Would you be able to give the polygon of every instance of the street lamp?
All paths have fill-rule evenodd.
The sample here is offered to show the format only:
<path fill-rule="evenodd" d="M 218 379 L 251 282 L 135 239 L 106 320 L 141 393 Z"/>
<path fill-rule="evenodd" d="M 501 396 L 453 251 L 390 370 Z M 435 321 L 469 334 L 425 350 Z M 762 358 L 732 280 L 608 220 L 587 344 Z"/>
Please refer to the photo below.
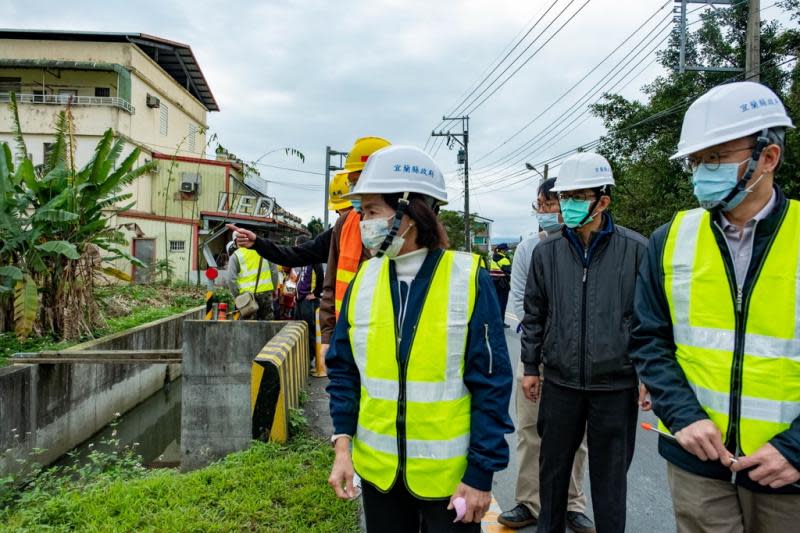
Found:
<path fill-rule="evenodd" d="M 531 164 L 527 162 L 526 161 L 525 166 L 528 170 L 529 170 L 533 171 L 539 174 L 544 180 L 548 179 L 548 175 L 549 165 L 545 163 L 544 170 L 544 174 L 537 169 Z"/>

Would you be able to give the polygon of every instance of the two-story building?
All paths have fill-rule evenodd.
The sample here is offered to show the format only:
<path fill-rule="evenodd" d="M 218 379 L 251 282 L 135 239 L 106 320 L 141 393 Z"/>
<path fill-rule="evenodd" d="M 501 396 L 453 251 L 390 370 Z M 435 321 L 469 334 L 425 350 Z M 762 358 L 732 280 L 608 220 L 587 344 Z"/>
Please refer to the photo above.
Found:
<path fill-rule="evenodd" d="M 151 267 L 140 269 L 130 267 L 137 281 L 149 280 L 155 263 L 168 261 L 178 278 L 191 279 L 216 258 L 226 236 L 218 229 L 226 222 L 237 222 L 277 239 L 306 232 L 298 219 L 282 210 L 258 186 L 258 176 L 248 176 L 245 165 L 223 153 L 216 159 L 207 158 L 207 115 L 220 109 L 190 46 L 141 33 L 119 33 L 0 30 L 0 141 L 12 141 L 12 116 L 6 104 L 12 92 L 17 96 L 21 126 L 34 165 L 43 162 L 53 138 L 57 114 L 69 104 L 73 116 L 76 162 L 80 165 L 89 161 L 102 134 L 109 128 L 129 143 L 123 157 L 137 146 L 142 152 L 139 164 L 157 160 L 157 170 L 138 178 L 126 192 L 132 193 L 136 205 L 116 222 L 131 236 L 131 253 Z"/>

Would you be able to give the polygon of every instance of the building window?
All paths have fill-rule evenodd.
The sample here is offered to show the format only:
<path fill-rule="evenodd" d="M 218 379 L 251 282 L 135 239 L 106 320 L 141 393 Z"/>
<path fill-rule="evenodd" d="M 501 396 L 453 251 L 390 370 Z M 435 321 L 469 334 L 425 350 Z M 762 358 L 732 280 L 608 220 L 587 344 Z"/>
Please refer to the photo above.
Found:
<path fill-rule="evenodd" d="M 168 106 L 162 101 L 159 108 L 160 112 L 160 131 L 161 135 L 168 135 Z"/>
<path fill-rule="evenodd" d="M 185 253 L 185 245 L 186 241 L 180 240 L 169 240 L 169 251 L 172 253 Z"/>
<path fill-rule="evenodd" d="M 110 97 L 110 88 L 106 87 L 96 87 L 95 90 L 95 97 L 100 97 L 105 98 Z"/>
<path fill-rule="evenodd" d="M 191 153 L 196 151 L 196 136 L 198 129 L 196 125 L 190 124 L 188 128 L 187 143 L 188 145 L 188 149 Z"/>

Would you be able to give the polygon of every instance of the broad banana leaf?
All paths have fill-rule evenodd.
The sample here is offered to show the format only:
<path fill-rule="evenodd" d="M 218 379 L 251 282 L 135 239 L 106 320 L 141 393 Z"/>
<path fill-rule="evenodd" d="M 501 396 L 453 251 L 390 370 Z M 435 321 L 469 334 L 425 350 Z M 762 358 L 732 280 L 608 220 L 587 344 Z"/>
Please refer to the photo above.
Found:
<path fill-rule="evenodd" d="M 25 339 L 32 331 L 38 311 L 38 290 L 35 282 L 30 275 L 26 275 L 24 279 L 17 282 L 15 286 L 14 303 L 14 310 L 15 332 L 19 339 Z"/>

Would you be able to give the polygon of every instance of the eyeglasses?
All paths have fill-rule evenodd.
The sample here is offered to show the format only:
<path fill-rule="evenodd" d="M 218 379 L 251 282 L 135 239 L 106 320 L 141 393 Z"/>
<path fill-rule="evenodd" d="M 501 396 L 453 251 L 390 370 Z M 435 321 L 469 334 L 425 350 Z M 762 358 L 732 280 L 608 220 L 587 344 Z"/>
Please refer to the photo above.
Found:
<path fill-rule="evenodd" d="M 533 210 L 539 213 L 547 213 L 558 212 L 560 208 L 560 203 L 556 200 L 548 200 L 541 203 L 534 201 L 532 205 Z"/>
<path fill-rule="evenodd" d="M 701 165 L 709 171 L 714 171 L 718 169 L 726 156 L 736 153 L 746 151 L 751 151 L 756 145 L 752 145 L 750 146 L 728 151 L 711 153 L 705 155 L 700 158 L 691 156 L 686 157 L 683 161 L 684 169 L 689 172 L 694 173 Z"/>
<path fill-rule="evenodd" d="M 566 191 L 558 193 L 560 201 L 572 200 L 585 201 L 592 201 L 596 199 L 596 194 L 592 191 Z"/>

